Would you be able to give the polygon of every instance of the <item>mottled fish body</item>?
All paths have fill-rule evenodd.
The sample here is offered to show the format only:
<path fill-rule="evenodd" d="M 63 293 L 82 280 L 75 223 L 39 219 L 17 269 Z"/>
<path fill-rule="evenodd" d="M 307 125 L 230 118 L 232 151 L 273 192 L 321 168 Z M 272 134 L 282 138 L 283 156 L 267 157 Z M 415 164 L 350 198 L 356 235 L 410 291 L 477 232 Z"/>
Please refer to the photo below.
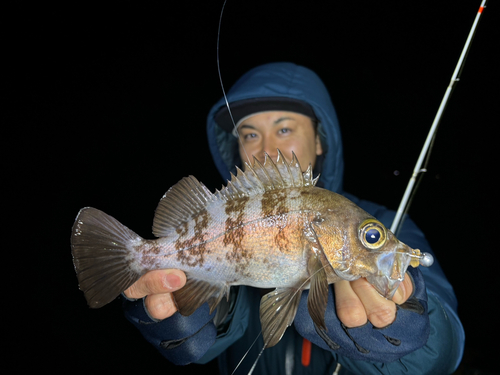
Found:
<path fill-rule="evenodd" d="M 94 208 L 85 208 L 80 211 L 73 227 L 72 240 L 72 253 L 80 287 L 91 307 L 100 307 L 114 299 L 146 272 L 157 269 L 176 268 L 183 270 L 187 276 L 186 286 L 173 294 L 180 314 L 189 315 L 207 301 L 212 312 L 224 296 L 228 296 L 230 286 L 241 285 L 277 289 L 263 297 L 261 304 L 261 319 L 266 346 L 275 345 L 294 318 L 302 290 L 310 288 L 307 307 L 318 329 L 324 329 L 324 314 L 327 302 L 328 284 L 340 279 L 353 280 L 364 276 L 383 296 L 390 297 L 403 279 L 408 266 L 419 252 L 398 241 L 392 233 L 373 217 L 341 195 L 316 187 L 310 168 L 303 174 L 296 157 L 289 164 L 279 152 L 276 164 L 267 156 L 263 165 L 254 158 L 254 165 L 232 177 L 227 186 L 213 194 L 192 176 L 185 178 L 168 190 L 158 205 L 153 224 L 153 234 L 159 238 L 155 240 L 145 240 L 110 216 Z"/>

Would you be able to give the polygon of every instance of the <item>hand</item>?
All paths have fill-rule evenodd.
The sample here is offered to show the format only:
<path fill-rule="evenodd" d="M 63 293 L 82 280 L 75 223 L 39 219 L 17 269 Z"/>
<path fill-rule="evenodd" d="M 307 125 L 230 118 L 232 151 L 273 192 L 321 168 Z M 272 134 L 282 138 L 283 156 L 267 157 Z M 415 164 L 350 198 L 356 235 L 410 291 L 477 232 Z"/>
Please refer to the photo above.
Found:
<path fill-rule="evenodd" d="M 145 274 L 124 292 L 126 297 L 132 299 L 137 299 L 145 297 L 145 305 L 150 316 L 155 319 L 162 320 L 172 316 L 177 310 L 171 293 L 185 286 L 186 280 L 185 273 L 177 269 L 153 270 Z"/>
<path fill-rule="evenodd" d="M 377 328 L 383 328 L 393 323 L 396 317 L 396 304 L 402 304 L 410 297 L 413 291 L 413 286 L 410 277 L 406 275 L 405 280 L 400 284 L 391 301 L 382 297 L 375 289 L 364 277 L 351 282 L 343 280 L 334 283 L 337 316 L 344 325 L 350 328 L 361 326 L 365 324 L 368 320 Z"/>

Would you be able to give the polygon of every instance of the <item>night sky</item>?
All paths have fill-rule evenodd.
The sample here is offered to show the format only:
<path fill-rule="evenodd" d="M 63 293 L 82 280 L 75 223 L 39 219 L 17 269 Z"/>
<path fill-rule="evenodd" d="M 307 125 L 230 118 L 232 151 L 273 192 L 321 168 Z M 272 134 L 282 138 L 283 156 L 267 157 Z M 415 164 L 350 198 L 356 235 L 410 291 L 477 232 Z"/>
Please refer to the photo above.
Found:
<path fill-rule="evenodd" d="M 8 216 L 4 237 L 8 237 L 4 263 L 9 284 L 4 286 L 3 310 L 9 318 L 3 324 L 14 327 L 9 347 L 26 358 L 16 364 L 77 374 L 96 370 L 123 371 L 169 371 L 174 374 L 193 369 L 172 366 L 124 319 L 119 299 L 99 310 L 89 310 L 77 283 L 70 251 L 71 227 L 80 207 L 92 206 L 107 212 L 144 237 L 150 238 L 154 210 L 163 193 L 184 176 L 194 175 L 212 191 L 224 184 L 211 160 L 206 140 L 205 121 L 209 109 L 222 95 L 217 68 L 217 31 L 222 2 L 147 2 L 122 1 L 113 3 L 19 4 L 5 13 L 4 58 L 10 67 L 4 71 L 6 110 L 1 118 L 7 135 L 3 137 L 2 162 L 7 190 L 2 205 Z M 341 124 L 345 153 L 345 190 L 396 210 L 457 62 L 481 1 L 338 2 L 260 1 L 229 1 L 223 14 L 220 41 L 220 68 L 226 90 L 247 70 L 262 63 L 289 60 L 315 70 L 328 87 Z M 500 7 L 492 1 L 481 20 L 464 69 L 442 119 L 427 171 L 409 213 L 423 230 L 456 292 L 467 339 L 462 374 L 470 367 L 493 371 L 493 347 L 485 343 L 498 331 L 496 302 L 498 249 L 497 213 L 498 115 L 498 27 Z"/>

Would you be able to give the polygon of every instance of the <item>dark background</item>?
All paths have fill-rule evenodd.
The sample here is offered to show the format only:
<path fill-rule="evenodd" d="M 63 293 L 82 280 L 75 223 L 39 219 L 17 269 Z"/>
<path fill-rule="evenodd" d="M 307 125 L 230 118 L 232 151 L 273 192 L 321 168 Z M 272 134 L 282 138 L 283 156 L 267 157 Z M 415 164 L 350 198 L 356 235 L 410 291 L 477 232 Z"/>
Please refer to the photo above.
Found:
<path fill-rule="evenodd" d="M 181 373 L 193 369 L 172 366 L 158 354 L 122 316 L 119 300 L 99 310 L 89 310 L 75 278 L 70 251 L 70 230 L 79 208 L 92 205 L 110 214 L 141 235 L 152 239 L 151 224 L 157 203 L 167 188 L 191 173 L 213 190 L 223 183 L 210 158 L 204 129 L 207 112 L 222 94 L 216 65 L 217 31 L 222 2 L 147 2 L 122 1 L 101 3 L 33 4 L 18 2 L 16 8 L 4 11 L 4 75 L 6 99 L 2 156 L 4 195 L 2 200 L 5 274 L 3 308 L 5 329 L 16 333 L 5 337 L 14 353 L 21 353 L 24 359 L 15 361 L 19 370 L 29 365 L 58 372 L 82 373 L 98 370 L 115 372 L 154 371 Z M 256 65 L 273 61 L 292 61 L 315 70 L 328 86 L 340 120 L 345 148 L 345 190 L 396 210 L 472 24 L 481 1 L 334 2 L 264 1 L 229 1 L 225 9 L 220 36 L 220 59 L 222 78 L 227 91 L 239 76 Z M 494 51 L 498 45 L 498 5 L 492 1 L 483 16 L 461 77 L 442 120 L 427 173 L 409 212 L 426 234 L 456 292 L 467 339 L 464 360 L 458 373 L 471 373 L 471 368 L 494 372 L 498 369 L 490 340 L 498 340 L 495 274 L 498 260 L 497 195 L 498 60 Z"/>

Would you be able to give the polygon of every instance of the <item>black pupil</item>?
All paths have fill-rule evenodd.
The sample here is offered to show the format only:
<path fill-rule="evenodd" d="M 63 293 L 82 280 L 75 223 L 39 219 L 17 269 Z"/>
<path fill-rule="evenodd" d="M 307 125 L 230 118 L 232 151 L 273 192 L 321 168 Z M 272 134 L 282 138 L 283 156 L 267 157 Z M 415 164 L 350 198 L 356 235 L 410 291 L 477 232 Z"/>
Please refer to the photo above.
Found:
<path fill-rule="evenodd" d="M 380 239 L 381 235 L 379 231 L 380 230 L 374 229 L 373 228 L 366 231 L 365 237 L 367 242 L 371 244 L 373 244 L 377 243 Z"/>

